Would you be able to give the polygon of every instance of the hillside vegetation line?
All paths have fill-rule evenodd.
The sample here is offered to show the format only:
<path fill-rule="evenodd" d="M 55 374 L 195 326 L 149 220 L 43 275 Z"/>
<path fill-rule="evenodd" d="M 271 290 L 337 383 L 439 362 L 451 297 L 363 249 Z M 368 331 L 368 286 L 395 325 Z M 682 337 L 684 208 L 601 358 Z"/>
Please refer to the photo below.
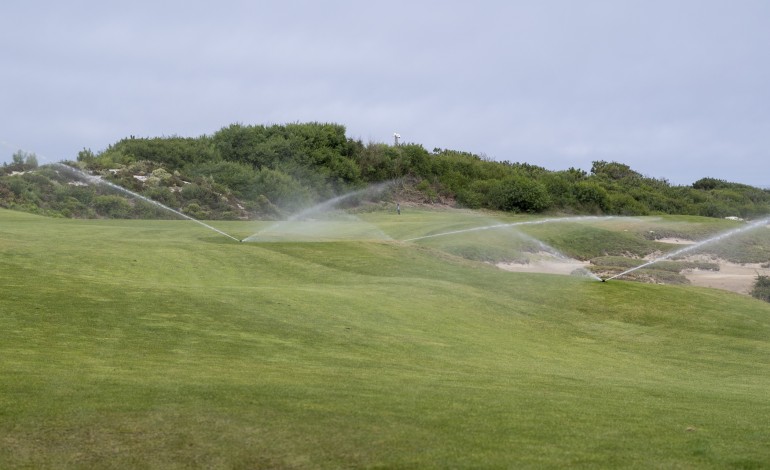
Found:
<path fill-rule="evenodd" d="M 319 201 L 378 182 L 393 180 L 400 182 L 388 196 L 392 200 L 519 213 L 547 213 L 629 215 L 673 214 L 752 218 L 770 213 L 770 191 L 706 176 L 689 186 L 672 185 L 667 180 L 644 176 L 621 162 L 594 161 L 590 172 L 575 168 L 553 171 L 528 163 L 492 160 L 467 152 L 435 148 L 431 152 L 415 142 L 396 145 L 363 142 L 346 136 L 346 128 L 340 124 L 311 122 L 280 125 L 258 125 L 230 124 L 211 135 L 180 137 L 125 138 L 96 153 L 84 148 L 71 164 L 198 219 L 275 219 Z M 11 162 L 0 168 L 0 207 L 47 215 L 80 218 L 167 218 L 173 216 L 102 188 L 76 182 L 49 166 L 38 166 L 36 155 L 18 151 Z"/>

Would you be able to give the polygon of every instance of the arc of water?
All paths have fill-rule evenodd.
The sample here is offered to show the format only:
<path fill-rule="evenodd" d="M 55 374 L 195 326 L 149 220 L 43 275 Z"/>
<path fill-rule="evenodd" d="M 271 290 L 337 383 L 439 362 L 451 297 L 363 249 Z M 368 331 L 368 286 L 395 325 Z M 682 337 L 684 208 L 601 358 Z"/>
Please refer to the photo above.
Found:
<path fill-rule="evenodd" d="M 401 240 L 406 242 L 451 235 L 479 231 L 513 227 L 528 225 L 537 225 L 549 223 L 555 223 L 574 222 L 599 219 L 606 220 L 613 219 L 613 216 L 600 217 L 598 216 L 578 216 L 574 217 L 567 217 L 543 219 L 531 221 L 526 221 L 501 224 L 497 224 L 445 232 Z"/>
<path fill-rule="evenodd" d="M 579 261 L 566 255 L 560 251 L 538 239 L 524 233 L 519 230 L 515 230 L 515 232 L 519 237 L 537 244 L 540 249 L 550 254 L 563 261 L 579 262 Z M 585 268 L 581 268 L 581 271 L 587 276 L 595 280 L 600 280 L 602 279 L 591 271 Z"/>
<path fill-rule="evenodd" d="M 372 193 L 376 194 L 381 192 L 395 182 L 393 181 L 387 181 L 382 183 L 376 184 L 363 189 L 354 191 L 338 196 L 332 198 L 322 202 L 314 206 L 301 211 L 288 217 L 287 221 L 292 221 L 299 220 L 310 215 L 328 210 L 333 208 L 342 201 L 365 194 Z"/>
<path fill-rule="evenodd" d="M 558 223 L 575 222 L 591 220 L 609 220 L 617 217 L 611 216 L 576 216 L 574 217 L 568 217 L 550 218 L 531 221 L 497 224 L 445 232 L 406 239 L 401 241 L 414 241 L 431 238 L 478 231 L 491 230 L 505 228 L 511 228 L 528 225 L 537 225 L 551 223 Z M 524 238 L 532 241 L 538 244 L 540 248 L 562 259 L 570 259 L 570 258 L 554 248 L 539 240 L 516 230 L 517 235 Z M 591 271 L 586 270 L 587 275 L 596 280 L 602 280 Z"/>
<path fill-rule="evenodd" d="M 137 198 L 189 220 L 199 224 L 209 229 L 238 242 L 242 241 L 212 226 L 153 200 L 96 176 L 88 174 L 64 164 L 60 163 L 55 163 L 51 166 L 64 169 L 91 183 L 98 184 L 103 184 L 118 191 L 122 192 L 131 196 Z"/>
<path fill-rule="evenodd" d="M 604 279 L 604 281 L 611 280 L 625 275 L 664 260 L 670 259 L 685 253 L 696 250 L 704 246 L 736 235 L 745 232 L 749 231 L 770 223 L 770 217 L 752 222 L 745 226 L 730 230 L 713 237 L 685 247 L 674 251 L 636 267 L 627 270 L 611 277 Z"/>
<path fill-rule="evenodd" d="M 527 234 L 519 230 L 513 230 L 514 233 L 523 240 L 528 241 L 535 244 L 542 251 L 544 251 L 554 256 L 558 259 L 563 260 L 574 260 L 555 248 L 538 239 Z"/>
<path fill-rule="evenodd" d="M 243 239 L 244 243 L 250 241 L 262 234 L 280 227 L 284 223 L 300 220 L 313 214 L 321 213 L 330 210 L 343 201 L 351 198 L 370 193 L 378 194 L 396 182 L 396 180 L 392 180 L 381 183 L 359 190 L 354 191 L 338 196 L 331 198 L 320 203 L 291 215 L 285 220 L 273 224 Z"/>

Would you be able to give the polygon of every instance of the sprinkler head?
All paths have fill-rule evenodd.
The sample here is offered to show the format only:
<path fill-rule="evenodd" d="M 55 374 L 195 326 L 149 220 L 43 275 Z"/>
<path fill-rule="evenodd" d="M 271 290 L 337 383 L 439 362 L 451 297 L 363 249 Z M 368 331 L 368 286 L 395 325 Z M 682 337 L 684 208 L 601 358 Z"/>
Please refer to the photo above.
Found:
<path fill-rule="evenodd" d="M 245 241 L 242 239 L 238 241 L 241 243 L 242 243 Z"/>
<path fill-rule="evenodd" d="M 604 283 L 606 282 L 606 279 L 601 279 L 601 282 Z"/>

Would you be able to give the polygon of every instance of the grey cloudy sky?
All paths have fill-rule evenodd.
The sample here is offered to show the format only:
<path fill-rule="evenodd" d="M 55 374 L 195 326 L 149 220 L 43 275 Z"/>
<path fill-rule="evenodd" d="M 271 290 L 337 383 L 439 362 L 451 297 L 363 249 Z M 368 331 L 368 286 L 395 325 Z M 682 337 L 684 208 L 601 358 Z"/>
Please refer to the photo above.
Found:
<path fill-rule="evenodd" d="M 8 161 L 16 149 L 35 152 L 44 163 L 74 158 L 83 147 L 98 151 L 126 136 L 208 135 L 231 123 L 258 124 L 317 121 L 345 124 L 350 137 L 389 143 L 397 130 L 405 141 L 481 154 L 496 160 L 522 161 L 556 170 L 574 167 L 590 170 L 592 160 L 620 161 L 646 175 L 684 184 L 709 176 L 770 188 L 770 2 L 763 0 L 677 0 L 345 1 L 341 0 L 311 1 L 66 1 L 4 0 L 0 5 L 0 160 Z"/>

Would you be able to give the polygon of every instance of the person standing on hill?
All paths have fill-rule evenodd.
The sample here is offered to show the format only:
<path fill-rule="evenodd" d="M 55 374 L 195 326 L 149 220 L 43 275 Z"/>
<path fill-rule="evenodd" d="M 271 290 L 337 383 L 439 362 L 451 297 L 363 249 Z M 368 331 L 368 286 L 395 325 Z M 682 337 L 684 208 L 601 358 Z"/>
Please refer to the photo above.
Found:
<path fill-rule="evenodd" d="M 401 214 L 400 203 L 397 203 L 397 207 L 396 210 L 398 215 L 400 215 Z"/>

